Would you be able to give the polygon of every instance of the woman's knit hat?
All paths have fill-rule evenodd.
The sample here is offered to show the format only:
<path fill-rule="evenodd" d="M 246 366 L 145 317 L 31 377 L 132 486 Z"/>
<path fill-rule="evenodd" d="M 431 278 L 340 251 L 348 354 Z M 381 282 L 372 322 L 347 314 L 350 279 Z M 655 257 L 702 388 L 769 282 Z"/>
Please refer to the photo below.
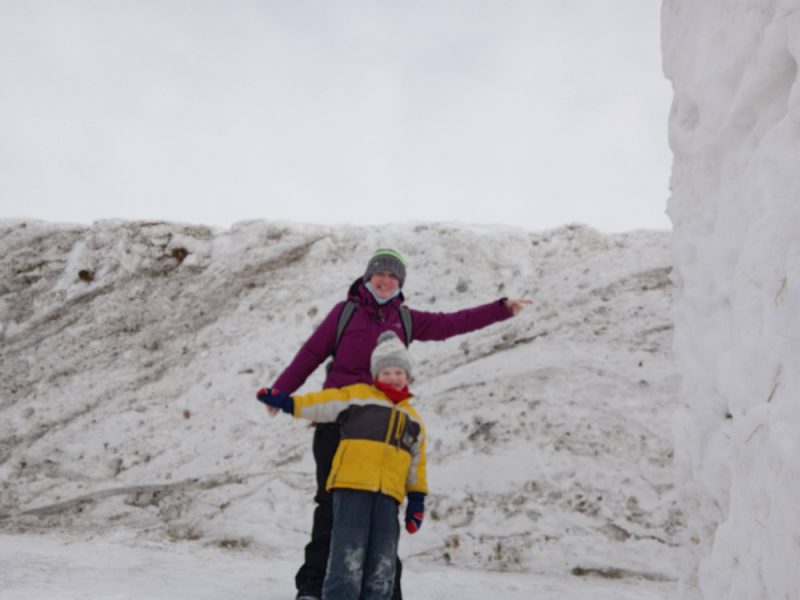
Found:
<path fill-rule="evenodd" d="M 384 248 L 376 251 L 369 261 L 363 278 L 365 282 L 369 281 L 374 273 L 379 272 L 387 272 L 392 274 L 398 279 L 400 288 L 402 288 L 406 277 L 406 268 L 405 261 L 399 253 L 391 249 Z"/>
<path fill-rule="evenodd" d="M 371 356 L 371 373 L 374 380 L 376 380 L 380 371 L 389 367 L 399 367 L 404 369 L 410 380 L 412 374 L 410 357 L 407 349 L 396 334 L 392 331 L 384 331 L 379 337 L 375 348 Z"/>

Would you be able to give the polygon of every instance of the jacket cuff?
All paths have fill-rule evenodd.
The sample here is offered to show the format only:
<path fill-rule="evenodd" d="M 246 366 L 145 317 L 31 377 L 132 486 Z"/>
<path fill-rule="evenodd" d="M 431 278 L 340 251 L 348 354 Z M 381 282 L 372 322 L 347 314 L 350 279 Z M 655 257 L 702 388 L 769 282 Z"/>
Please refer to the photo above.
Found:
<path fill-rule="evenodd" d="M 498 300 L 498 302 L 502 307 L 507 317 L 504 318 L 512 317 L 513 313 L 506 303 L 508 299 L 508 297 L 503 297 Z"/>

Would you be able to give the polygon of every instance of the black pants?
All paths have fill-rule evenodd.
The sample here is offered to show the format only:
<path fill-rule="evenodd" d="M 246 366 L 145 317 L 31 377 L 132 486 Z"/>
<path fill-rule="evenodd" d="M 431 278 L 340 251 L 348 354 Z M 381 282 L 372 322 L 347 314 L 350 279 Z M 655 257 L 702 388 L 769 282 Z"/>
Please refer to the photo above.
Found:
<path fill-rule="evenodd" d="M 313 452 L 316 464 L 317 492 L 315 497 L 316 507 L 314 513 L 311 540 L 305 548 L 305 562 L 299 570 L 295 578 L 298 595 L 311 595 L 320 597 L 329 555 L 333 520 L 332 495 L 324 489 L 340 439 L 340 432 L 338 424 L 317 424 L 313 442 Z M 400 582 L 402 565 L 398 557 L 396 571 L 395 584 L 392 600 L 402 600 Z"/>

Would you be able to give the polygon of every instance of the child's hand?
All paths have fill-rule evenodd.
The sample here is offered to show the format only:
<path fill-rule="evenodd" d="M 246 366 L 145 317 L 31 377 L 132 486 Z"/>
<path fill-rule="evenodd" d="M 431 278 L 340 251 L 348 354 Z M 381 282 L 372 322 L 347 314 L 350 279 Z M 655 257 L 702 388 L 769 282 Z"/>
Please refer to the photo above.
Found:
<path fill-rule="evenodd" d="M 411 534 L 416 533 L 421 527 L 424 516 L 424 504 L 425 494 L 418 492 L 412 492 L 408 494 L 408 501 L 406 509 L 405 522 L 406 530 Z"/>
<path fill-rule="evenodd" d="M 262 388 L 257 393 L 257 399 L 267 405 L 269 408 L 274 409 L 275 412 L 270 411 L 272 415 L 279 410 L 289 413 L 293 413 L 294 407 L 293 397 L 275 388 Z"/>

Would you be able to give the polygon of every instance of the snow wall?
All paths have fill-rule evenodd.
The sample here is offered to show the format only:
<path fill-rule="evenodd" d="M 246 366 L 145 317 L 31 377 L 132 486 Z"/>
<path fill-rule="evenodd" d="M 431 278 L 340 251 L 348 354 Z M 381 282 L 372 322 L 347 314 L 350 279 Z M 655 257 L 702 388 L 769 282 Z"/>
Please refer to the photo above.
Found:
<path fill-rule="evenodd" d="M 676 461 L 687 492 L 688 548 L 681 584 L 682 598 L 769 599 L 797 598 L 800 581 L 800 342 L 800 89 L 797 82 L 800 47 L 800 0 L 664 0 L 662 7 L 662 43 L 665 74 L 673 83 L 674 99 L 669 121 L 670 142 L 674 156 L 668 212 L 674 226 L 673 259 L 678 289 L 673 311 L 675 327 L 674 347 L 682 377 L 684 407 L 675 420 Z"/>

